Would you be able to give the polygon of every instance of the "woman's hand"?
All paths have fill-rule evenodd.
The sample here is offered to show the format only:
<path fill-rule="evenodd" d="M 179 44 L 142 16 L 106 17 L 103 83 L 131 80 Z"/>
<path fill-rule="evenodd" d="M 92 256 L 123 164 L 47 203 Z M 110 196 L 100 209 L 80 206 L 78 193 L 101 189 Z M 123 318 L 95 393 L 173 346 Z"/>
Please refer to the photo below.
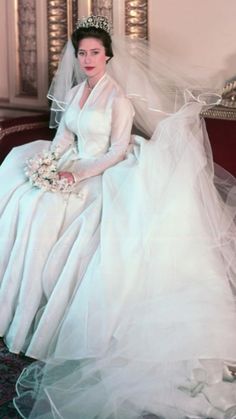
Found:
<path fill-rule="evenodd" d="M 59 173 L 58 171 L 59 180 L 66 179 L 68 183 L 74 183 L 75 181 L 73 174 L 71 172 L 61 171 Z"/>

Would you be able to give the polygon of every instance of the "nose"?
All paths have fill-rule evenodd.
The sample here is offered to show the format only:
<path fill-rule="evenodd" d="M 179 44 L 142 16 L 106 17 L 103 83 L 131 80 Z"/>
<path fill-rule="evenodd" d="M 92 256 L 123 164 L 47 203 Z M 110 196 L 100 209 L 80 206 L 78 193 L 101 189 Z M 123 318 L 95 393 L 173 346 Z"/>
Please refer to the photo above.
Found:
<path fill-rule="evenodd" d="M 85 59 L 85 63 L 88 64 L 89 64 L 91 60 L 90 59 L 90 55 L 88 54 L 86 54 Z"/>

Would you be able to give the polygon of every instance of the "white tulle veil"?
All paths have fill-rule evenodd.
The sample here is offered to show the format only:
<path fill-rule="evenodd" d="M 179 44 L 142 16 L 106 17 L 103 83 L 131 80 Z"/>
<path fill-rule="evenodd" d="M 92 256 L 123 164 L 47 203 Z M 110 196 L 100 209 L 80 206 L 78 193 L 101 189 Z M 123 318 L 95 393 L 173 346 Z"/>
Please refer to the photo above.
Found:
<path fill-rule="evenodd" d="M 130 98 L 135 109 L 135 125 L 146 135 L 150 136 L 154 130 L 158 120 L 179 110 L 181 106 L 190 100 L 200 101 L 207 106 L 213 106 L 221 101 L 221 91 L 225 81 L 220 77 L 210 78 L 203 75 L 209 73 L 208 69 L 201 67 L 201 79 L 196 78 L 196 67 L 186 73 L 183 66 L 178 68 L 170 55 L 159 48 L 152 49 L 146 40 L 133 40 L 127 37 L 112 36 L 112 45 L 114 56 L 107 64 L 107 71 L 118 83 L 123 89 L 126 95 Z M 79 62 L 74 53 L 74 48 L 70 39 L 63 50 L 57 71 L 49 90 L 48 97 L 52 101 L 51 112 L 51 127 L 57 126 L 67 105 L 66 96 L 71 87 L 82 82 L 86 78 L 79 66 Z"/>

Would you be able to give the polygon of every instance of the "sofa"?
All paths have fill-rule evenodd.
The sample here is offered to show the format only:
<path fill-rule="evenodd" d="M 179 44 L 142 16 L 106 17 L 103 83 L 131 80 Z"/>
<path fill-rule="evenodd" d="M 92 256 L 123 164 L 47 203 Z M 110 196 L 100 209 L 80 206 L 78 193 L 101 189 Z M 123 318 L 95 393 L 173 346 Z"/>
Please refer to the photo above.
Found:
<path fill-rule="evenodd" d="M 0 164 L 12 148 L 20 145 L 25 144 L 38 139 L 47 140 L 52 140 L 55 134 L 55 130 L 48 127 L 49 123 L 49 113 L 44 113 L 40 114 L 7 119 L 0 120 Z"/>
<path fill-rule="evenodd" d="M 220 165 L 236 177 L 236 120 L 222 119 L 217 119 L 205 117 L 205 122 L 211 145 L 213 154 L 214 161 Z"/>

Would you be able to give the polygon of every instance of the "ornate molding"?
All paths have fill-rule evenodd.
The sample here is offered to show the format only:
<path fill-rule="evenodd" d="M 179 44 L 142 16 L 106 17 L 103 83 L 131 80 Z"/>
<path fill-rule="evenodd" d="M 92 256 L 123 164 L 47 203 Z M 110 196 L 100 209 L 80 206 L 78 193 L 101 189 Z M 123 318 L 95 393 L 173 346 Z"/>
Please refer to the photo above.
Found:
<path fill-rule="evenodd" d="M 38 0 L 8 0 L 6 3 L 6 17 L 7 51 L 11 52 L 8 56 L 8 100 L 6 104 L 7 107 L 15 107 L 45 109 L 47 106 L 46 93 L 48 89 L 47 64 L 48 61 L 46 44 L 47 46 L 47 30 L 44 30 L 47 26 L 46 0 L 36 1 Z"/>
<path fill-rule="evenodd" d="M 227 82 L 222 92 L 222 99 L 221 104 L 224 106 L 232 108 L 235 108 L 235 113 L 236 111 L 236 80 L 232 80 L 232 81 Z"/>
<path fill-rule="evenodd" d="M 28 123 L 16 125 L 11 127 L 5 128 L 0 127 L 0 144 L 4 137 L 10 134 L 17 133 L 23 131 L 25 131 L 35 129 L 46 127 L 48 127 L 48 121 L 42 121 L 40 122 Z"/>
<path fill-rule="evenodd" d="M 49 82 L 54 75 L 57 68 L 60 55 L 63 48 L 68 38 L 72 32 L 76 22 L 78 15 L 78 4 L 77 0 L 48 0 L 47 4 L 48 22 L 48 58 L 49 66 L 48 70 L 49 74 Z"/>
<path fill-rule="evenodd" d="M 134 39 L 138 38 L 141 39 L 148 39 L 148 0 L 125 0 L 125 34 L 130 37 Z"/>
<path fill-rule="evenodd" d="M 230 108 L 223 106 L 219 105 L 202 112 L 201 111 L 201 116 L 208 118 L 216 119 L 235 120 L 236 120 L 236 109 L 234 108 Z"/>
<path fill-rule="evenodd" d="M 113 0 L 92 0 L 91 9 L 92 13 L 95 15 L 102 15 L 107 17 L 112 24 L 113 20 Z"/>
<path fill-rule="evenodd" d="M 236 80 L 232 80 L 232 81 L 227 82 L 225 86 L 222 91 L 222 98 L 220 103 L 221 104 L 202 112 L 201 115 L 208 118 L 217 119 L 236 120 Z"/>
<path fill-rule="evenodd" d="M 36 0 L 18 0 L 17 4 L 18 48 L 19 60 L 18 58 L 19 66 L 19 96 L 37 97 L 38 89 L 37 58 L 37 48 L 36 29 L 37 25 L 36 12 Z"/>

